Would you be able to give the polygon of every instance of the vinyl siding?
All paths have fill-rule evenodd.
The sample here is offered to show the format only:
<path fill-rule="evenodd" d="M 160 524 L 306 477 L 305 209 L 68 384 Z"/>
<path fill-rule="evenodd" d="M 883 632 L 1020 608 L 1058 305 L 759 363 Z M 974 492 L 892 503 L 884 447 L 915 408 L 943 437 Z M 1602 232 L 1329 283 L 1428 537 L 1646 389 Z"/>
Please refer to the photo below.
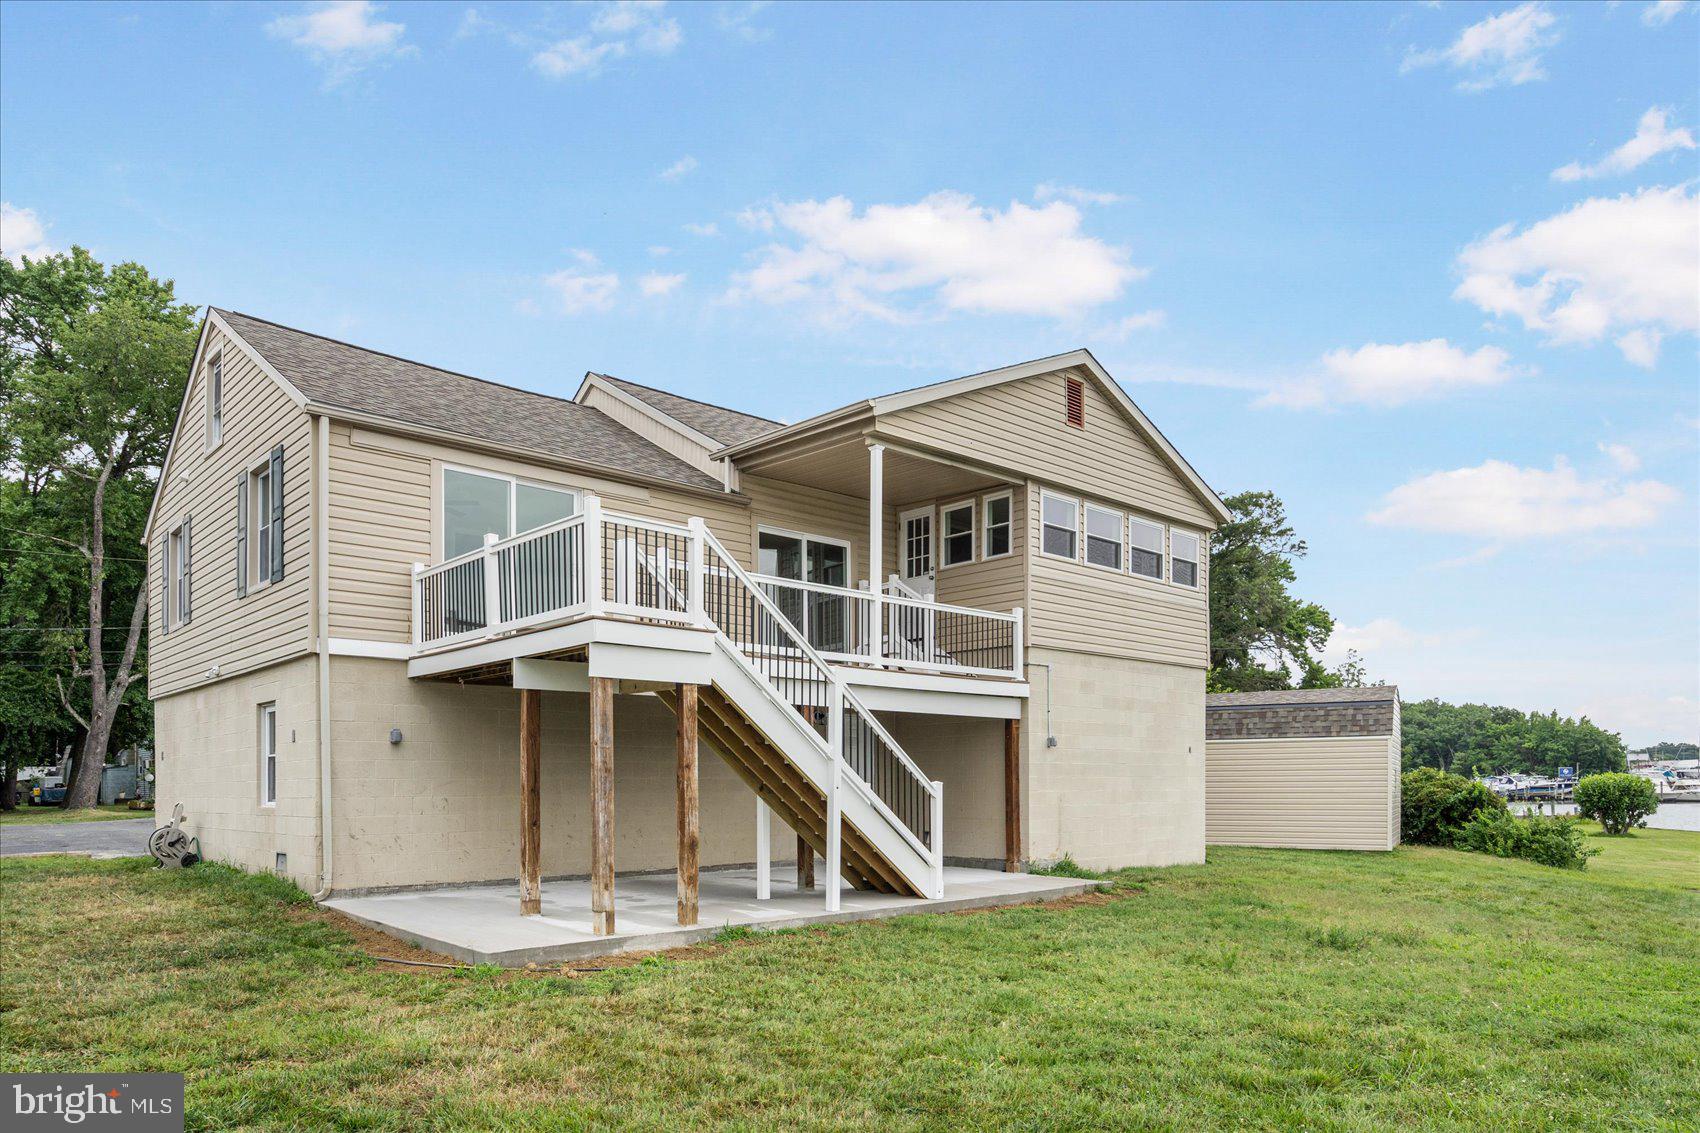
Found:
<path fill-rule="evenodd" d="M 167 479 L 161 487 L 149 547 L 149 695 L 157 699 L 210 681 L 242 674 L 295 656 L 312 649 L 310 605 L 312 598 L 311 528 L 312 468 L 311 419 L 243 348 L 209 324 L 203 360 L 223 355 L 223 441 L 213 452 L 206 452 L 206 365 L 193 374 L 182 417 L 178 423 Z M 238 474 L 265 458 L 278 443 L 284 445 L 284 578 L 259 588 L 251 577 L 246 598 L 236 596 L 236 486 Z M 192 591 L 190 624 L 165 630 L 160 588 L 166 576 L 162 550 L 169 532 L 186 517 L 191 518 Z M 217 678 L 207 673 L 216 664 Z"/>
<path fill-rule="evenodd" d="M 750 530 L 746 508 L 731 498 L 724 500 L 575 474 L 333 422 L 330 447 L 330 630 L 332 637 L 403 643 L 411 639 L 411 578 L 413 563 L 439 561 L 440 532 L 436 530 L 441 467 L 446 464 L 501 473 L 546 484 L 601 494 L 606 509 L 680 524 L 700 515 L 732 554 L 747 564 L 750 554 Z"/>
<path fill-rule="evenodd" d="M 889 508 L 883 538 L 885 564 L 882 578 L 898 572 L 901 548 L 901 517 L 913 511 L 931 507 L 934 515 L 936 600 L 942 603 L 1005 612 L 1024 605 L 1026 590 L 1023 513 L 1026 493 L 1022 487 L 986 489 L 972 495 L 955 494 Z M 937 567 L 942 561 L 942 508 L 971 500 L 975 507 L 975 561 L 950 567 Z M 984 558 L 983 529 L 984 499 L 1007 492 L 1011 493 L 1011 554 L 988 560 Z"/>
<path fill-rule="evenodd" d="M 1212 740 L 1206 744 L 1206 840 L 1211 844 L 1325 849 L 1388 850 L 1398 843 L 1396 738 L 1356 737 Z"/>
<path fill-rule="evenodd" d="M 1081 376 L 1085 389 L 1085 429 L 1070 428 L 1063 419 L 1064 379 L 1073 372 L 1064 371 L 1018 380 L 878 416 L 876 427 L 881 434 L 986 461 L 1041 481 L 1063 485 L 1124 507 L 1210 530 L 1216 522 L 1185 481 L 1090 377 Z"/>
<path fill-rule="evenodd" d="M 1193 529 L 1200 537 L 1199 587 L 1195 590 L 1167 582 L 1169 531 L 1165 524 L 1165 581 L 1090 566 L 1041 554 L 1041 495 L 1045 485 L 1029 484 L 1026 494 L 1026 531 L 1030 582 L 1027 614 L 1029 641 L 1033 645 L 1197 667 L 1209 666 L 1209 546 L 1203 530 Z M 1079 513 L 1083 527 L 1086 502 L 1115 508 L 1114 501 L 1085 497 Z M 1058 492 L 1081 498 L 1061 484 L 1050 486 Z M 1151 513 L 1135 513 L 1157 522 L 1162 518 Z M 1077 538 L 1077 551 L 1083 544 L 1083 535 Z"/>
<path fill-rule="evenodd" d="M 592 386 L 586 393 L 582 403 L 597 409 L 623 426 L 643 437 L 670 454 L 717 478 L 722 475 L 722 464 L 709 458 L 711 450 L 602 388 Z"/>

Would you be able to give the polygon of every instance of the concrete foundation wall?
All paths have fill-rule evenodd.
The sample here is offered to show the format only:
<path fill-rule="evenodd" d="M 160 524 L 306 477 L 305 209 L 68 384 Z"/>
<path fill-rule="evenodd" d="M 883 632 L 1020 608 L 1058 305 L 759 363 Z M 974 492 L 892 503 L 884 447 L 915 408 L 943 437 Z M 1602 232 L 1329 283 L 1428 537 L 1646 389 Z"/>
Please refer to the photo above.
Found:
<path fill-rule="evenodd" d="M 1033 692 L 1023 722 L 1024 828 L 1027 858 L 1042 862 L 1054 861 L 1066 853 L 1088 868 L 1202 863 L 1205 852 L 1205 745 L 1204 670 L 1175 665 L 1038 648 L 1029 651 L 1029 663 L 1052 666 L 1028 670 Z M 1056 747 L 1046 746 L 1046 694 L 1048 686 Z"/>
<path fill-rule="evenodd" d="M 882 716 L 882 721 L 928 778 L 944 783 L 944 847 L 947 860 L 1002 861 L 1004 856 L 1004 777 L 1003 764 L 1004 720 L 904 713 Z"/>
<path fill-rule="evenodd" d="M 253 871 L 273 871 L 278 853 L 287 854 L 284 875 L 308 891 L 317 889 L 318 772 L 316 710 L 316 657 L 308 656 L 156 699 L 156 822 L 168 823 L 175 803 L 184 804 L 187 831 L 200 840 L 202 856 Z M 259 707 L 268 701 L 277 704 L 278 756 L 278 799 L 274 806 L 260 806 Z"/>

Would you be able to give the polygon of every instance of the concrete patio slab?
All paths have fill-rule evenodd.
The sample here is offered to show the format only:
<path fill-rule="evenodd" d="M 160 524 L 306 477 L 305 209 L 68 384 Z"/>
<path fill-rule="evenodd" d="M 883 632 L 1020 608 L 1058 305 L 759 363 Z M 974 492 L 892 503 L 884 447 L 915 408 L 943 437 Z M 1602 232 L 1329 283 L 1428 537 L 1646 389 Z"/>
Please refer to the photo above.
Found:
<path fill-rule="evenodd" d="M 541 916 L 521 917 L 517 882 L 329 898 L 324 905 L 415 945 L 471 963 L 487 963 L 511 967 L 564 961 L 620 952 L 681 947 L 707 939 L 731 925 L 763 930 L 1046 901 L 1091 891 L 1097 883 L 1086 880 L 954 867 L 945 870 L 945 899 L 935 901 L 842 888 L 840 912 L 826 913 L 823 890 L 798 891 L 790 870 L 775 869 L 770 900 L 757 901 L 755 868 L 703 871 L 699 884 L 699 925 L 687 928 L 676 925 L 676 884 L 673 872 L 619 876 L 616 887 L 617 935 L 600 938 L 591 932 L 589 881 L 584 879 L 544 882 Z"/>

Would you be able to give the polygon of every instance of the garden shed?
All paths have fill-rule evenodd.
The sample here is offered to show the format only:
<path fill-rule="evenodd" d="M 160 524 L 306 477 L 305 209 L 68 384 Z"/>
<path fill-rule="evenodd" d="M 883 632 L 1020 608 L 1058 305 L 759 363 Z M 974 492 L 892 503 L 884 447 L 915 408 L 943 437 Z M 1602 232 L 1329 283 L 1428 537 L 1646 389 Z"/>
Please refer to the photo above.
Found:
<path fill-rule="evenodd" d="M 1214 694 L 1206 697 L 1206 839 L 1208 844 L 1322 849 L 1389 850 L 1399 844 L 1401 739 L 1397 687 L 1385 686 Z"/>

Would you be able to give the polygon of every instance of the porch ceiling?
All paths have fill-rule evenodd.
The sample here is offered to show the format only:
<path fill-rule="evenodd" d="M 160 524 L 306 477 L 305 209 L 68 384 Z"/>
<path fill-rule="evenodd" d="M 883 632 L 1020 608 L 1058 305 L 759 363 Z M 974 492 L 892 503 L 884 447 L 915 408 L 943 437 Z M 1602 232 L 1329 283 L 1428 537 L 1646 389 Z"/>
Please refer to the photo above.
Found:
<path fill-rule="evenodd" d="M 866 500 L 869 494 L 869 461 L 866 437 L 858 434 L 815 447 L 800 447 L 739 461 L 740 470 L 748 474 L 802 485 Z M 884 502 L 890 506 L 972 493 L 1011 482 L 994 474 L 889 448 L 884 455 Z"/>

